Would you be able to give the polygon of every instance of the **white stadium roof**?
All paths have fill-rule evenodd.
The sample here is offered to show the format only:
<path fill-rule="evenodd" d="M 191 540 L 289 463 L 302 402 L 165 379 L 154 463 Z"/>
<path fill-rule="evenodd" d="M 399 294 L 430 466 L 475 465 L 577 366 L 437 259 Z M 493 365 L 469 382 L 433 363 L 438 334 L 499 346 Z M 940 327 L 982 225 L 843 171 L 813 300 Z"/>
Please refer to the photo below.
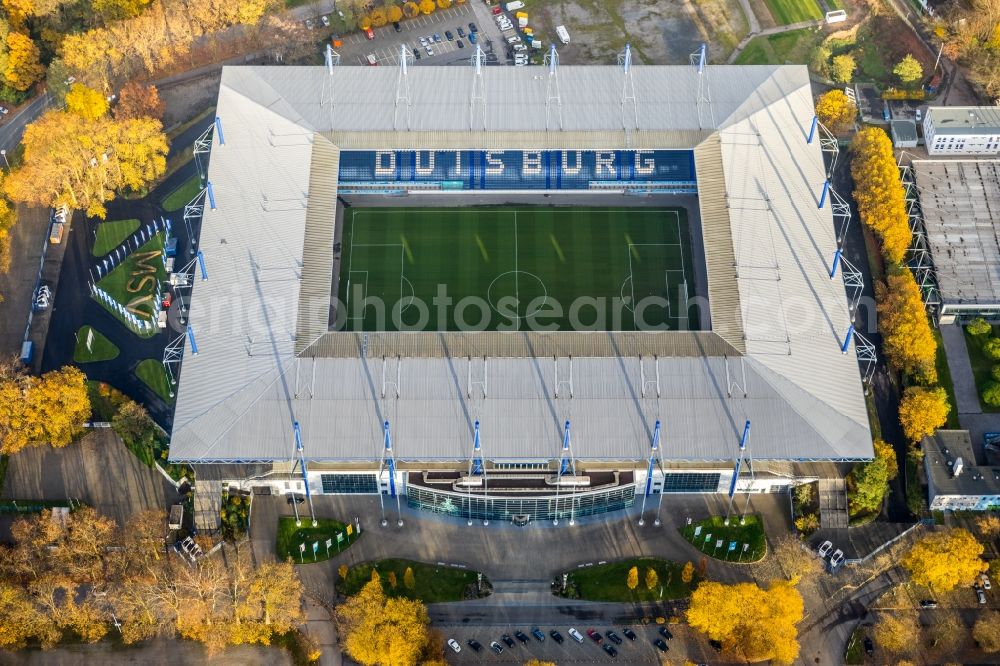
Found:
<path fill-rule="evenodd" d="M 371 462 L 382 455 L 382 420 L 391 421 L 397 460 L 458 460 L 469 456 L 473 420 L 480 419 L 487 458 L 558 458 L 563 420 L 573 421 L 573 453 L 580 460 L 641 460 L 648 456 L 652 420 L 662 419 L 663 458 L 668 461 L 732 461 L 745 420 L 752 420 L 752 457 L 761 460 L 852 460 L 872 458 L 871 438 L 855 350 L 840 351 L 851 320 L 842 281 L 828 276 L 836 244 L 830 206 L 816 206 L 826 173 L 818 142 L 805 142 L 813 112 L 808 70 L 799 66 L 709 66 L 704 70 L 712 101 L 699 115 L 696 67 L 633 66 L 638 129 L 622 130 L 622 70 L 615 67 L 559 67 L 563 128 L 545 129 L 546 76 L 541 68 L 484 68 L 486 110 L 470 120 L 471 68 L 427 66 L 409 69 L 410 129 L 396 103 L 398 70 L 381 67 L 235 67 L 224 68 L 217 107 L 226 141 L 213 143 L 209 173 L 218 207 L 204 211 L 200 240 L 211 278 L 194 286 L 189 313 L 200 354 L 184 351 L 170 451 L 172 461 L 252 462 L 296 459 L 292 422 L 300 422 L 308 460 Z M 514 333 L 370 334 L 328 332 L 339 149 L 364 149 L 679 148 L 695 151 L 712 331 L 567 334 Z M 469 378 L 482 376 L 487 355 L 487 398 L 469 399 Z M 572 354 L 573 398 L 555 378 L 565 379 Z M 652 387 L 653 355 L 658 356 L 659 397 Z M 384 372 L 397 387 L 382 397 Z"/>

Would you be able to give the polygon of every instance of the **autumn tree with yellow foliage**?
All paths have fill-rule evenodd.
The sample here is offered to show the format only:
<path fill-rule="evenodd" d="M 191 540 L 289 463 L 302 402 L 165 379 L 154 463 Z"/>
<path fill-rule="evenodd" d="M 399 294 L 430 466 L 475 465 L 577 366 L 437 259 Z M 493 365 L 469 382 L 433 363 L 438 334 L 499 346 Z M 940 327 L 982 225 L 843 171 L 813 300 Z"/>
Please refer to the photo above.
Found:
<path fill-rule="evenodd" d="M 626 584 L 629 590 L 635 590 L 639 583 L 639 574 L 637 566 L 632 566 L 627 573 L 627 577 Z"/>
<path fill-rule="evenodd" d="M 74 83 L 65 97 L 67 111 L 87 120 L 96 120 L 102 117 L 108 112 L 109 106 L 108 100 L 103 94 L 80 83 Z"/>
<path fill-rule="evenodd" d="M 895 612 L 881 613 L 873 629 L 874 638 L 880 647 L 893 654 L 905 654 L 919 649 L 920 627 L 916 613 Z"/>
<path fill-rule="evenodd" d="M 841 89 L 834 89 L 820 96 L 817 100 L 815 110 L 820 123 L 835 134 L 840 133 L 850 128 L 857 114 L 857 106 Z"/>
<path fill-rule="evenodd" d="M 106 117 L 90 120 L 79 115 L 54 110 L 46 113 L 26 128 L 23 139 L 25 161 L 22 167 L 10 174 L 4 184 L 7 197 L 16 202 L 43 207 L 66 205 L 74 209 L 83 209 L 88 216 L 103 218 L 106 214 L 105 203 L 115 198 L 116 194 L 128 191 L 141 191 L 165 173 L 168 144 L 159 121 L 147 118 L 116 120 Z"/>
<path fill-rule="evenodd" d="M 6 66 L 2 73 L 5 81 L 10 87 L 18 91 L 26 91 L 34 84 L 42 79 L 46 71 L 40 60 L 40 52 L 30 36 L 21 32 L 11 31 L 6 35 Z"/>
<path fill-rule="evenodd" d="M 876 297 L 879 329 L 883 337 L 883 351 L 890 366 L 925 383 L 933 383 L 938 380 L 935 365 L 937 346 L 924 306 L 919 288 L 909 269 L 901 268 L 891 272 L 884 283 L 876 283 Z"/>
<path fill-rule="evenodd" d="M 0 454 L 13 454 L 27 447 L 50 445 L 54 447 L 62 447 L 71 443 L 74 437 L 82 431 L 83 425 L 90 417 L 91 409 L 86 387 L 86 379 L 82 372 L 71 366 L 36 377 L 25 374 L 15 359 L 0 362 Z"/>
<path fill-rule="evenodd" d="M 364 666 L 411 666 L 416 665 L 428 643 L 428 626 L 429 620 L 425 606 L 421 602 L 402 598 L 387 598 L 380 583 L 373 581 L 368 583 L 356 594 L 337 607 L 335 613 L 337 623 L 345 650 L 350 657 Z"/>
<path fill-rule="evenodd" d="M 862 221 L 876 233 L 881 241 L 882 251 L 888 261 L 899 264 L 909 246 L 911 237 L 905 205 L 902 186 L 890 139 L 883 129 L 875 127 L 865 127 L 858 132 L 852 144 L 851 172 L 855 185 L 854 195 Z"/>
<path fill-rule="evenodd" d="M 985 548 L 971 533 L 961 527 L 947 530 L 934 532 L 923 537 L 915 543 L 902 559 L 901 564 L 909 572 L 916 583 L 933 589 L 937 592 L 947 592 L 959 586 L 971 585 L 978 574 L 987 570 L 988 566 L 981 558 Z"/>
<path fill-rule="evenodd" d="M 702 582 L 693 593 L 687 616 L 689 625 L 722 644 L 724 652 L 738 654 L 749 662 L 770 660 L 788 665 L 797 659 L 800 647 L 797 638 L 797 625 L 803 618 L 804 604 L 800 593 L 787 581 L 773 581 L 768 589 L 763 589 L 752 583 L 740 583 L 729 585 L 713 582 Z"/>
<path fill-rule="evenodd" d="M 915 443 L 932 434 L 946 423 L 951 407 L 949 403 L 947 394 L 942 387 L 926 388 L 918 386 L 911 386 L 906 388 L 899 405 L 899 418 L 904 434 L 911 442 Z"/>

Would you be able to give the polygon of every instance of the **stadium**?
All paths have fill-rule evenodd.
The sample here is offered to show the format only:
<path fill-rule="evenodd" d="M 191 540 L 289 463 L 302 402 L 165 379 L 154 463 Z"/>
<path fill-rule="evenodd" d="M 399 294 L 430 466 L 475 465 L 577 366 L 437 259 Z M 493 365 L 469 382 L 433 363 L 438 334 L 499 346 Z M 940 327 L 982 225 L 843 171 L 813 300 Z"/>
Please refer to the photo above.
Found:
<path fill-rule="evenodd" d="M 817 478 L 842 478 L 847 463 L 872 458 L 871 438 L 845 285 L 831 265 L 839 251 L 820 142 L 813 139 L 813 101 L 805 66 L 631 66 L 627 51 L 618 66 L 482 67 L 225 67 L 222 75 L 199 241 L 208 273 L 192 290 L 170 447 L 170 460 L 195 465 L 200 492 L 228 483 L 275 493 L 382 493 L 418 509 L 483 520 L 554 520 L 627 509 L 645 497 L 689 493 L 776 492 Z"/>

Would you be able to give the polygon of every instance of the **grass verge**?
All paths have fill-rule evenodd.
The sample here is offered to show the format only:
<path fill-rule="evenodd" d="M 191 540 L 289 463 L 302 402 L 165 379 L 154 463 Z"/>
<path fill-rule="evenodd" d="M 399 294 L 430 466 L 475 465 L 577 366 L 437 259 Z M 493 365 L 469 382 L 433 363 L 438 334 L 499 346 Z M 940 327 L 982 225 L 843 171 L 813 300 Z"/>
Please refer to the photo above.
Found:
<path fill-rule="evenodd" d="M 567 593 L 562 596 L 593 601 L 624 602 L 642 602 L 686 598 L 690 596 L 699 581 L 697 575 L 693 575 L 691 582 L 685 583 L 682 579 L 683 564 L 656 558 L 635 558 L 569 571 L 567 578 Z M 629 572 L 635 566 L 638 572 L 638 584 L 635 589 L 629 589 L 627 584 Z M 645 584 L 648 569 L 656 571 L 657 582 L 650 588 Z M 561 578 L 554 585 L 556 593 L 561 594 Z"/>
<path fill-rule="evenodd" d="M 768 36 L 758 36 L 751 40 L 740 54 L 736 58 L 735 64 L 749 65 L 772 64 L 808 64 L 812 57 L 812 52 L 822 35 L 813 28 L 806 28 Z"/>
<path fill-rule="evenodd" d="M 990 339 L 991 335 L 974 336 L 968 333 L 967 329 L 963 327 L 967 348 L 981 407 L 983 412 L 992 413 L 1000 412 L 1000 407 L 987 404 L 981 398 L 982 392 L 992 380 L 991 371 L 993 365 L 997 363 L 983 351 L 983 344 Z"/>
<path fill-rule="evenodd" d="M 312 528 L 309 516 L 303 516 L 301 527 L 296 526 L 294 516 L 283 516 L 279 518 L 276 540 L 276 554 L 281 561 L 291 558 L 298 563 L 306 563 L 324 561 L 338 554 L 337 541 L 337 534 L 342 532 L 343 536 L 339 551 L 345 550 L 359 538 L 360 534 L 356 533 L 353 526 L 333 519 L 317 519 L 317 526 Z M 317 542 L 319 546 L 313 560 L 312 544 Z M 325 543 L 328 539 L 332 540 L 328 555 Z M 306 549 L 305 555 L 300 550 L 300 544 L 305 544 Z M 346 532 L 350 525 L 351 533 Z M 305 504 L 301 505 L 305 509 Z"/>
<path fill-rule="evenodd" d="M 957 413 L 958 406 L 955 398 L 955 394 L 953 382 L 949 367 L 942 337 L 940 330 L 936 328 L 932 330 L 937 346 L 936 358 L 935 363 L 939 385 L 945 389 L 951 407 L 945 427 L 949 429 L 959 429 L 960 425 Z"/>
<path fill-rule="evenodd" d="M 139 228 L 141 222 L 137 219 L 127 219 L 114 221 L 102 222 L 98 224 L 94 245 L 92 249 L 92 255 L 96 257 L 103 257 L 118 246 Z"/>
<path fill-rule="evenodd" d="M 772 16 L 779 25 L 786 25 L 803 21 L 821 19 L 823 14 L 816 0 L 764 0 Z"/>
<path fill-rule="evenodd" d="M 337 590 L 346 596 L 354 595 L 371 580 L 373 569 L 378 572 L 385 594 L 390 597 L 401 597 L 419 600 L 425 603 L 434 603 L 456 601 L 484 596 L 478 592 L 477 581 L 478 572 L 466 569 L 436 565 L 403 559 L 387 559 L 361 564 L 350 568 L 345 578 L 339 581 Z M 406 568 L 412 569 L 412 588 L 406 585 Z M 484 575 L 482 589 L 487 590 L 492 588 Z M 396 585 L 392 584 L 394 578 Z"/>
<path fill-rule="evenodd" d="M 112 360 L 119 355 L 119 348 L 102 334 L 91 326 L 85 325 L 80 328 L 76 335 L 76 344 L 73 357 L 75 364 Z M 93 333 L 91 348 L 87 349 L 87 337 L 89 332 Z"/>
<path fill-rule="evenodd" d="M 739 516 L 734 514 L 731 518 L 729 526 L 725 525 L 723 516 L 714 516 L 679 528 L 685 539 L 705 554 L 719 560 L 737 562 L 756 562 L 764 557 L 767 549 L 762 521 L 758 515 L 746 515 L 744 525 L 740 525 Z M 734 551 L 729 549 L 735 543 Z"/>
<path fill-rule="evenodd" d="M 183 183 L 162 199 L 161 204 L 162 208 L 168 212 L 173 212 L 181 209 L 191 201 L 202 189 L 202 185 L 198 175 L 194 174 Z"/>
<path fill-rule="evenodd" d="M 848 642 L 845 653 L 845 664 L 852 665 L 859 665 L 864 663 L 863 643 L 864 633 L 863 627 L 859 624 L 854 630 Z"/>
<path fill-rule="evenodd" d="M 133 307 L 146 313 L 147 319 L 152 313 L 152 299 L 155 293 L 155 281 L 163 282 L 166 278 L 165 266 L 159 255 L 162 251 L 164 244 L 164 233 L 158 233 L 98 282 L 99 286 L 118 302 L 124 305 L 135 303 Z M 120 314 L 98 298 L 98 302 L 116 317 L 121 319 Z M 155 327 L 152 331 L 142 334 L 141 337 L 150 337 L 159 331 Z M 149 300 L 143 301 L 146 296 Z"/>
<path fill-rule="evenodd" d="M 169 403 L 173 402 L 174 398 L 170 396 L 171 389 L 167 375 L 162 363 L 153 359 L 143 359 L 136 367 L 134 371 L 136 377 L 156 393 L 160 398 Z"/>

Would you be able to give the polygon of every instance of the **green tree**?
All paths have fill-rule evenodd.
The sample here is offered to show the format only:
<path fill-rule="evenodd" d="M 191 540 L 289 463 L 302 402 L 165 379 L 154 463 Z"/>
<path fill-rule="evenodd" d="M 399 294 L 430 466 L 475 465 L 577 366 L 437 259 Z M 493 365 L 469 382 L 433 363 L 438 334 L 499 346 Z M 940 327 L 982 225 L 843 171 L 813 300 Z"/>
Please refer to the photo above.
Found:
<path fill-rule="evenodd" d="M 992 332 L 992 327 L 983 317 L 978 317 L 969 322 L 966 328 L 969 334 L 976 336 L 985 335 Z"/>
<path fill-rule="evenodd" d="M 832 60 L 831 72 L 834 80 L 840 83 L 846 83 L 850 82 L 857 67 L 855 60 L 851 55 L 843 54 L 834 57 Z"/>
<path fill-rule="evenodd" d="M 895 453 L 891 446 L 880 440 L 876 440 L 873 444 L 875 456 L 871 462 L 857 464 L 847 476 L 849 506 L 851 515 L 858 515 L 879 512 L 888 490 L 888 482 L 897 475 L 897 465 Z"/>
<path fill-rule="evenodd" d="M 637 566 L 632 566 L 629 570 L 627 574 L 627 579 L 626 583 L 629 590 L 634 590 L 637 588 L 639 581 L 639 577 L 638 570 Z"/>
<path fill-rule="evenodd" d="M 1000 338 L 996 337 L 991 337 L 983 343 L 982 349 L 985 354 L 994 360 L 1000 360 Z"/>
<path fill-rule="evenodd" d="M 910 54 L 907 54 L 893 69 L 893 74 L 896 75 L 903 84 L 908 86 L 920 80 L 923 75 L 923 70 L 919 61 Z"/>

